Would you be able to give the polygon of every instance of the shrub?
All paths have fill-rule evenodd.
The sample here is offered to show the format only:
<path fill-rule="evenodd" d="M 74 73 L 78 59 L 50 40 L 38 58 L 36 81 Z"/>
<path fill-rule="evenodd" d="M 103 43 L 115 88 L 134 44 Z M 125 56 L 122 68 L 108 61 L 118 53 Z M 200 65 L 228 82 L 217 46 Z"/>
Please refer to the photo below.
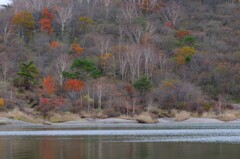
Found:
<path fill-rule="evenodd" d="M 103 112 L 108 118 L 115 117 L 119 117 L 121 114 L 115 110 L 113 109 L 108 109 Z"/>
<path fill-rule="evenodd" d="M 175 120 L 178 121 L 182 121 L 186 120 L 190 118 L 190 113 L 185 111 L 182 111 L 178 113 L 175 115 Z"/>
<path fill-rule="evenodd" d="M 55 123 L 70 121 L 76 121 L 81 119 L 79 115 L 77 114 L 75 114 L 68 112 L 64 113 L 50 113 L 49 121 Z"/>
<path fill-rule="evenodd" d="M 139 115 L 136 117 L 136 120 L 140 123 L 144 123 L 151 124 L 158 123 L 158 120 L 153 118 L 151 115 L 152 114 L 147 113 L 143 113 Z"/>

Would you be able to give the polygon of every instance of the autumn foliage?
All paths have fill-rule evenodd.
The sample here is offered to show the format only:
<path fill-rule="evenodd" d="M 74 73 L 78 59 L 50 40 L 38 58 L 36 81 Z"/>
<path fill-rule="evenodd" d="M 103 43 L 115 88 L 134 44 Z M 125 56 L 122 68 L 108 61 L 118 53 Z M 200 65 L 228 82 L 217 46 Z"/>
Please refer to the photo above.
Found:
<path fill-rule="evenodd" d="M 84 50 L 79 44 L 75 43 L 74 42 L 71 46 L 73 52 L 79 54 L 81 54 Z"/>
<path fill-rule="evenodd" d="M 189 46 L 185 46 L 181 48 L 175 58 L 176 60 L 179 64 L 185 64 L 191 61 L 191 58 L 196 52 L 195 48 Z"/>
<path fill-rule="evenodd" d="M 17 13 L 13 18 L 13 24 L 23 33 L 28 36 L 30 36 L 32 34 L 35 27 L 35 20 L 32 14 L 32 13 L 24 11 L 24 12 Z"/>
<path fill-rule="evenodd" d="M 5 100 L 2 98 L 0 98 L 0 107 L 4 107 L 5 105 Z"/>
<path fill-rule="evenodd" d="M 40 23 L 40 27 L 42 31 L 47 31 L 48 34 L 52 33 L 53 31 L 52 25 L 51 25 L 53 18 L 53 16 L 48 9 L 49 8 L 45 8 L 42 12 L 42 17 L 39 23 Z"/>
<path fill-rule="evenodd" d="M 180 30 L 176 32 L 175 37 L 179 39 L 181 39 L 191 35 L 191 32 L 187 30 Z"/>
<path fill-rule="evenodd" d="M 50 76 L 46 77 L 43 79 L 43 84 L 44 92 L 48 94 L 53 94 L 55 91 L 55 83 L 54 79 Z"/>
<path fill-rule="evenodd" d="M 55 41 L 52 41 L 50 44 L 51 48 L 56 48 L 60 45 L 59 42 Z"/>
<path fill-rule="evenodd" d="M 144 14 L 145 12 L 145 14 L 159 11 L 161 8 L 162 6 L 163 8 L 163 3 L 160 1 L 156 2 L 156 3 L 151 0 L 142 0 L 142 1 L 138 7 L 140 8 L 138 9 L 141 9 Z"/>
<path fill-rule="evenodd" d="M 80 80 L 75 79 L 71 79 L 65 82 L 65 86 L 64 87 L 66 91 L 79 91 L 83 89 L 84 85 L 84 83 Z"/>

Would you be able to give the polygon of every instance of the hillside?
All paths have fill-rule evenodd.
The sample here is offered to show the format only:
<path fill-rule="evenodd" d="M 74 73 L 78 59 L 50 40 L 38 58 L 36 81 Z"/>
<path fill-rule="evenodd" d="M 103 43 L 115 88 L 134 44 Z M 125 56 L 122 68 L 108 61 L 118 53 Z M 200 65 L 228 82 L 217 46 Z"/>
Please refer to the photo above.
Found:
<path fill-rule="evenodd" d="M 27 108 L 34 109 L 44 116 L 48 116 L 50 112 L 67 112 L 80 113 L 84 118 L 91 114 L 97 117 L 116 117 L 122 115 L 133 116 L 145 111 L 164 116 L 169 114 L 159 113 L 174 109 L 200 113 L 212 111 L 218 114 L 227 109 L 233 109 L 240 101 L 240 23 L 239 19 L 240 9 L 238 1 L 229 0 L 103 0 L 14 0 L 12 4 L 0 10 L 0 107 L 6 110 L 16 108 L 23 110 Z"/>

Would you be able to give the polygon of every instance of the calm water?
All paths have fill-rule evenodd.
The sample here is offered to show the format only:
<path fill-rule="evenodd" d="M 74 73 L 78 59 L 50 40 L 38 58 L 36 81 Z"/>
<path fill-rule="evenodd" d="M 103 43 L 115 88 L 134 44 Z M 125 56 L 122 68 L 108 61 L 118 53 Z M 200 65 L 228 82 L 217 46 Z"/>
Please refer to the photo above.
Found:
<path fill-rule="evenodd" d="M 54 128 L 42 127 L 31 127 L 22 129 L 18 128 L 0 127 L 0 159 L 194 159 L 240 159 L 240 124 L 194 124 L 190 125 L 178 124 L 176 125 L 172 124 L 170 125 L 127 125 L 89 126 L 87 125 L 80 128 L 67 127 L 58 127 Z"/>

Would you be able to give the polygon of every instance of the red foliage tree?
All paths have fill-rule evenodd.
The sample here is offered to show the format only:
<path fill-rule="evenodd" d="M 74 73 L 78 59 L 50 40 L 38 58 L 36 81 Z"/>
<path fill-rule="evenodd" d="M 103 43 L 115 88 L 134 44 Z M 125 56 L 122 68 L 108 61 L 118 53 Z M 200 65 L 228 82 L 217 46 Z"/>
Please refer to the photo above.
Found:
<path fill-rule="evenodd" d="M 59 42 L 55 41 L 52 41 L 50 44 L 51 48 L 56 48 L 60 45 Z"/>
<path fill-rule="evenodd" d="M 49 34 L 53 32 L 53 29 L 51 24 L 53 19 L 53 14 L 49 12 L 51 11 L 48 10 L 48 8 L 45 8 L 42 12 L 42 17 L 39 23 L 40 23 L 40 29 L 43 31 L 47 31 L 48 33 Z"/>
<path fill-rule="evenodd" d="M 65 86 L 64 87 L 66 91 L 79 91 L 83 89 L 84 85 L 84 83 L 80 80 L 75 79 L 71 79 L 65 82 Z"/>
<path fill-rule="evenodd" d="M 40 105 L 49 105 L 50 103 L 50 99 L 48 98 L 40 98 Z"/>
<path fill-rule="evenodd" d="M 50 76 L 47 77 L 43 79 L 43 84 L 44 92 L 49 94 L 53 94 L 55 91 L 55 83 L 54 79 Z"/>

